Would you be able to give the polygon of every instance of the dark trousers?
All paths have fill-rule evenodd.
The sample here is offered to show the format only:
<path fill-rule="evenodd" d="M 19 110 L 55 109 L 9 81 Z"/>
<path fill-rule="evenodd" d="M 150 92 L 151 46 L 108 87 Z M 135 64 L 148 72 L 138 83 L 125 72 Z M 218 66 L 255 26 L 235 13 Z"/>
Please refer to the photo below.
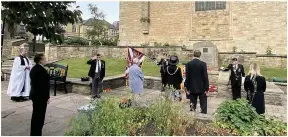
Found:
<path fill-rule="evenodd" d="M 241 85 L 239 86 L 240 85 L 235 85 L 233 86 L 232 87 L 232 99 L 235 100 L 239 98 L 241 98 Z"/>
<path fill-rule="evenodd" d="M 96 94 L 96 96 L 100 94 L 100 90 L 102 89 L 102 81 L 101 83 L 100 77 L 95 74 L 95 75 L 92 80 L 92 95 L 95 96 Z"/>
<path fill-rule="evenodd" d="M 33 110 L 31 122 L 31 127 L 30 136 L 42 136 L 42 129 L 44 124 L 46 111 L 47 105 L 47 101 L 33 101 Z"/>
<path fill-rule="evenodd" d="M 201 113 L 207 114 L 207 95 L 205 93 L 201 93 L 195 94 L 196 93 L 192 94 L 191 92 L 190 97 L 190 103 L 192 104 L 191 109 L 196 110 L 197 103 L 197 99 L 199 96 L 200 102 Z"/>
<path fill-rule="evenodd" d="M 167 83 L 167 77 L 165 73 L 161 73 L 161 82 L 163 87 L 166 87 Z"/>

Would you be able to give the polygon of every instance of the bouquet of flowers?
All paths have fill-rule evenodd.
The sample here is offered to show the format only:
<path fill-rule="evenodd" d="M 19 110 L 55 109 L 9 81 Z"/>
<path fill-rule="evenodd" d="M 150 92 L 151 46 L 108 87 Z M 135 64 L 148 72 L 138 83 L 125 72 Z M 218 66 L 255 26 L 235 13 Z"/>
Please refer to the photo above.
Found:
<path fill-rule="evenodd" d="M 123 98 L 122 97 L 121 103 L 120 101 L 119 107 L 123 109 L 124 108 L 130 107 L 132 103 L 131 99 Z"/>

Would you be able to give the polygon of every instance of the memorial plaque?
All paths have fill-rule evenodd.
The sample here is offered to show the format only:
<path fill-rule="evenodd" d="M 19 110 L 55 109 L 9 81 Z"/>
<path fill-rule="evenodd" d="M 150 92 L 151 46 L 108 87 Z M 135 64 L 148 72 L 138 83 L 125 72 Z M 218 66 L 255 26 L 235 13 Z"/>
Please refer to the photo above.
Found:
<path fill-rule="evenodd" d="M 206 62 L 208 67 L 217 68 L 218 68 L 218 53 L 217 48 L 212 42 L 208 41 L 203 41 L 205 42 L 199 42 L 194 44 L 193 46 L 194 50 L 198 50 L 201 51 L 201 57 L 200 57 L 202 61 Z"/>

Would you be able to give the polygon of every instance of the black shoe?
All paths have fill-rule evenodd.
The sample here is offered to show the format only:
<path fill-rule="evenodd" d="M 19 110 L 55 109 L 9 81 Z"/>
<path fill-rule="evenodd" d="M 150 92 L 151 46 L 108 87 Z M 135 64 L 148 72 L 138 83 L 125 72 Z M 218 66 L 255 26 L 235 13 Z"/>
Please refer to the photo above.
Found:
<path fill-rule="evenodd" d="M 94 94 L 93 99 L 100 98 L 102 97 L 99 95 L 95 95 Z"/>

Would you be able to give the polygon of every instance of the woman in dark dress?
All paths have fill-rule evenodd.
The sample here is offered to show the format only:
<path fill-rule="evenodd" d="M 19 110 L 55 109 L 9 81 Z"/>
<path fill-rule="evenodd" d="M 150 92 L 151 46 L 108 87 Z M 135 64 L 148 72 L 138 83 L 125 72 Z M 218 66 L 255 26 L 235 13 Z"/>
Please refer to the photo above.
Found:
<path fill-rule="evenodd" d="M 266 89 L 266 82 L 265 78 L 261 75 L 260 71 L 260 67 L 255 63 L 254 63 L 250 65 L 250 69 L 249 73 L 245 78 L 244 84 L 244 88 L 247 93 L 247 99 L 252 106 L 256 108 L 256 112 L 259 114 L 264 114 L 265 112 L 265 108 L 264 93 Z"/>

